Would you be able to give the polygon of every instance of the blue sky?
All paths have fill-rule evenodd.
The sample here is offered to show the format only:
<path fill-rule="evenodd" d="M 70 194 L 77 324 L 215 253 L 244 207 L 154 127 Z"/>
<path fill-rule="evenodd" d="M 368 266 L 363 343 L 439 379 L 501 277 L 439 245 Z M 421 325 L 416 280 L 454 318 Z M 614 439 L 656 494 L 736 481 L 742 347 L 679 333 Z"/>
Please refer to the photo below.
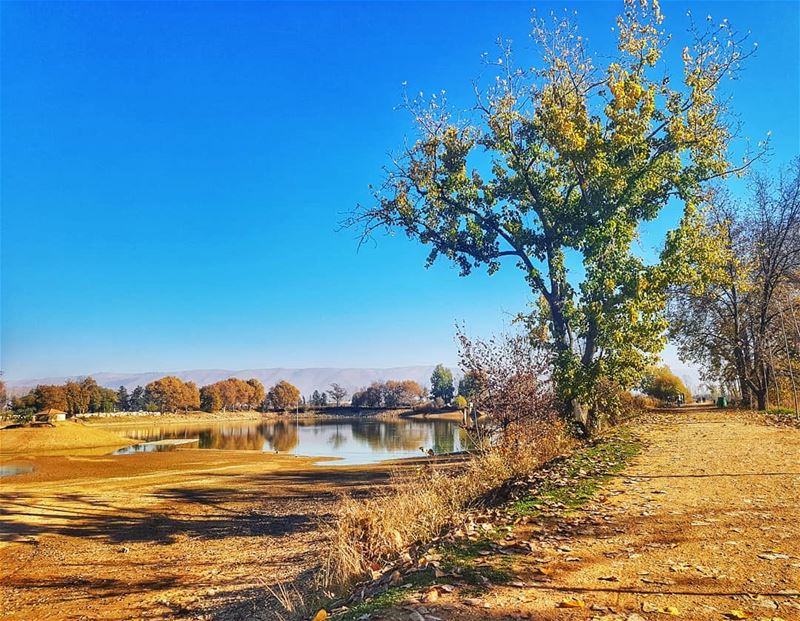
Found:
<path fill-rule="evenodd" d="M 399 146 L 412 129 L 406 113 L 396 110 L 404 80 L 411 92 L 447 90 L 451 104 L 460 110 L 471 106 L 471 80 L 490 76 L 479 60 L 499 35 L 514 39 L 521 59 L 531 58 L 527 34 L 530 11 L 577 10 L 582 30 L 601 54 L 612 49 L 617 2 L 495 3 L 5 3 L 2 10 L 2 366 L 8 379 L 89 372 L 251 367 L 380 366 L 456 362 L 453 322 L 464 322 L 469 331 L 483 335 L 498 329 L 529 300 L 527 288 L 512 264 L 490 278 L 481 272 L 462 279 L 446 262 L 424 269 L 425 249 L 401 236 L 384 238 L 358 252 L 354 231 L 337 231 L 339 221 L 357 202 L 369 200 L 368 184 L 378 182 L 389 151 Z M 665 25 L 677 37 L 668 54 L 679 60 L 688 7 L 698 17 L 728 18 L 735 29 L 751 32 L 760 49 L 735 85 L 733 104 L 745 134 L 758 141 L 771 129 L 773 168 L 799 154 L 798 3 L 667 3 Z M 677 205 L 646 229 L 641 248 L 650 253 L 677 216 Z"/>

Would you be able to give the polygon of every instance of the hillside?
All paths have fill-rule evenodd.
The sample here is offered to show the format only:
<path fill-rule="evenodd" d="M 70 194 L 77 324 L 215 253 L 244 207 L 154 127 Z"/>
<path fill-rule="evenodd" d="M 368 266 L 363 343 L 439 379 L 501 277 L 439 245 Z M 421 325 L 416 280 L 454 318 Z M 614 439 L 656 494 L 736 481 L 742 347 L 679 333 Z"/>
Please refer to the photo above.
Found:
<path fill-rule="evenodd" d="M 315 390 L 326 390 L 334 381 L 345 387 L 350 394 L 355 390 L 376 381 L 382 381 L 392 379 L 411 379 L 425 386 L 429 385 L 434 365 L 419 365 L 403 367 L 381 368 L 305 368 L 301 369 L 277 368 L 233 370 L 225 369 L 201 369 L 177 371 L 157 371 L 138 373 L 119 373 L 99 372 L 90 374 L 102 387 L 117 388 L 124 385 L 129 391 L 139 385 L 143 386 L 152 381 L 166 375 L 174 375 L 185 381 L 192 381 L 201 386 L 231 377 L 245 379 L 256 378 L 268 387 L 280 380 L 286 380 L 297 386 L 303 394 L 309 394 Z M 38 384 L 60 384 L 69 380 L 81 379 L 86 376 L 62 376 L 12 381 L 7 382 L 10 390 L 14 394 L 22 393 Z M 457 370 L 453 364 L 454 375 Z"/>

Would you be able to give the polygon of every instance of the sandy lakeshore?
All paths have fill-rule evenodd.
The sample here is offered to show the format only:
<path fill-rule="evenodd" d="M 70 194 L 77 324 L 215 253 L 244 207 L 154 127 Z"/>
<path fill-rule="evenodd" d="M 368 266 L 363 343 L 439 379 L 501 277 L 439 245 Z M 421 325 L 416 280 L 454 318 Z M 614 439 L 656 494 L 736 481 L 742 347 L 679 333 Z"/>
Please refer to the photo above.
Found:
<path fill-rule="evenodd" d="M 274 600 L 266 587 L 298 577 L 318 562 L 321 550 L 319 524 L 332 510 L 340 493 L 365 493 L 389 477 L 394 467 L 386 464 L 348 468 L 315 464 L 315 459 L 250 451 L 182 450 L 126 455 L 76 455 L 1 453 L 0 462 L 33 466 L 33 473 L 1 478 L 2 522 L 0 541 L 0 609 L 3 619 L 161 619 L 180 617 L 203 619 L 271 619 Z"/>
<path fill-rule="evenodd" d="M 135 444 L 135 441 L 125 438 L 114 432 L 98 427 L 92 427 L 81 422 L 72 421 L 56 422 L 44 427 L 27 427 L 0 429 L 0 456 L 11 455 L 34 455 L 63 453 L 70 454 L 92 452 L 101 454 L 110 450 Z"/>

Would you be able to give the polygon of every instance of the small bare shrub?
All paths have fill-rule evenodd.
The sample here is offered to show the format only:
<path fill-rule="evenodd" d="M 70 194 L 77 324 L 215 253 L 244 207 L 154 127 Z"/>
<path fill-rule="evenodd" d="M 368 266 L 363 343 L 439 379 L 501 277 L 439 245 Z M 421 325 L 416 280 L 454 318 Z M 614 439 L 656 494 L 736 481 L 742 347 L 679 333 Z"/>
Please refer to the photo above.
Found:
<path fill-rule="evenodd" d="M 528 336 L 521 334 L 511 334 L 492 338 L 487 341 L 467 337 L 462 331 L 458 331 L 460 365 L 465 375 L 471 377 L 472 405 L 482 413 L 488 415 L 488 432 L 495 434 L 502 434 L 513 425 L 513 432 L 519 432 L 525 423 L 532 424 L 549 421 L 556 413 L 556 403 L 549 371 L 552 362 L 549 350 L 533 345 Z"/>
<path fill-rule="evenodd" d="M 545 353 L 534 349 L 524 337 L 511 336 L 486 342 L 469 340 L 460 333 L 462 369 L 480 380 L 471 405 L 480 410 L 482 443 L 464 463 L 454 467 L 425 466 L 410 475 L 394 477 L 385 495 L 364 500 L 345 498 L 328 530 L 329 550 L 323 572 L 324 587 L 329 590 L 340 590 L 388 564 L 411 545 L 431 539 L 447 527 L 459 523 L 467 509 L 483 502 L 509 480 L 530 474 L 543 463 L 562 453 L 570 442 L 557 412 L 550 384 L 544 371 Z"/>

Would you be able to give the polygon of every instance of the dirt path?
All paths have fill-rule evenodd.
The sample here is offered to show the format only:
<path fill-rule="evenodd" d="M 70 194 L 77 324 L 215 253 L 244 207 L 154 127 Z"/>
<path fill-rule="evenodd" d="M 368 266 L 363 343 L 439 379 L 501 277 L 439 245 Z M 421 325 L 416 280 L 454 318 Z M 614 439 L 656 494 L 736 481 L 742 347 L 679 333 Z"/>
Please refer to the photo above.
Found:
<path fill-rule="evenodd" d="M 273 599 L 266 587 L 297 578 L 319 562 L 319 519 L 328 515 L 340 492 L 363 493 L 385 479 L 390 469 L 385 466 L 357 469 L 313 466 L 310 459 L 243 451 L 178 451 L 124 456 L 38 457 L 24 460 L 36 466 L 33 474 L 0 480 L 0 618 L 12 620 L 79 619 L 272 619 Z"/>
<path fill-rule="evenodd" d="M 635 428 L 646 446 L 623 473 L 613 478 L 590 503 L 555 524 L 536 521 L 515 527 L 508 540 L 529 542 L 531 552 L 499 555 L 497 550 L 481 559 L 488 564 L 498 555 L 511 573 L 511 585 L 488 584 L 484 593 L 462 585 L 450 593 L 438 591 L 435 601 L 426 601 L 424 590 L 404 605 L 372 614 L 369 619 L 434 619 L 471 621 L 501 619 L 591 619 L 636 621 L 677 617 L 699 621 L 732 618 L 800 620 L 800 430 L 762 426 L 734 414 L 690 409 Z"/>

